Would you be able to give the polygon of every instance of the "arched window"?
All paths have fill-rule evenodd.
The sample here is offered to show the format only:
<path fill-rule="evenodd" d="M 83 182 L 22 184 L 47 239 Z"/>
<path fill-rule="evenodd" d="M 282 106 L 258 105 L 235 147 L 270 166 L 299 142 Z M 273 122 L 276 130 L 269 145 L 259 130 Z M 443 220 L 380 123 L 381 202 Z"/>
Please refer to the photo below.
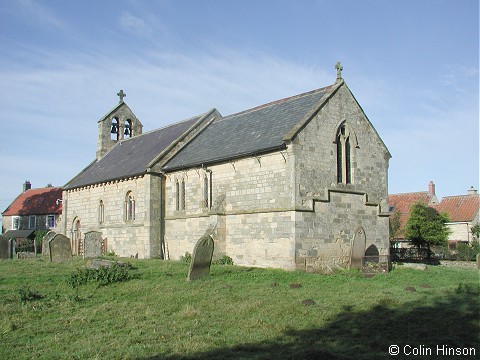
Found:
<path fill-rule="evenodd" d="M 204 196 L 203 197 L 204 207 L 208 209 L 209 209 L 211 204 L 210 199 L 210 183 L 209 179 L 208 174 L 205 174 L 204 176 L 203 183 L 204 181 L 203 188 L 204 192 L 203 193 Z"/>
<path fill-rule="evenodd" d="M 115 117 L 112 119 L 111 128 L 111 140 L 116 141 L 117 141 L 121 138 L 120 137 L 119 121 L 117 117 Z"/>
<path fill-rule="evenodd" d="M 132 137 L 133 136 L 132 121 L 129 119 L 128 118 L 125 122 L 124 129 L 125 127 L 124 134 L 124 138 L 127 139 Z"/>
<path fill-rule="evenodd" d="M 98 213 L 98 220 L 99 224 L 102 224 L 104 221 L 105 220 L 104 215 L 104 210 L 105 212 L 103 200 L 100 200 L 99 204 Z"/>
<path fill-rule="evenodd" d="M 180 210 L 180 187 L 178 179 L 175 183 L 175 210 Z"/>
<path fill-rule="evenodd" d="M 175 210 L 178 211 L 185 210 L 186 204 L 186 186 L 184 178 L 180 180 L 176 178 L 175 183 L 175 190 L 174 194 L 175 198 Z"/>
<path fill-rule="evenodd" d="M 350 131 L 347 125 L 344 123 L 339 127 L 336 138 L 337 156 L 337 183 L 345 184 L 349 184 L 352 182 L 351 167 L 351 140 Z"/>
<path fill-rule="evenodd" d="M 186 206 L 186 188 L 185 181 L 186 180 L 182 179 L 181 184 L 181 210 L 185 210 Z"/>
<path fill-rule="evenodd" d="M 125 203 L 125 220 L 127 221 L 131 221 L 135 220 L 135 200 L 132 192 L 130 191 L 126 194 Z"/>

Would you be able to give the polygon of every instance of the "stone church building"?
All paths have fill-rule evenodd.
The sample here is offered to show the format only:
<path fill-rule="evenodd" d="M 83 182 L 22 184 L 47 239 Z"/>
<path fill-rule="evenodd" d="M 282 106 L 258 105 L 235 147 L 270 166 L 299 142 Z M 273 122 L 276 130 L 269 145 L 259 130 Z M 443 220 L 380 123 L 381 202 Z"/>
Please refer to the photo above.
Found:
<path fill-rule="evenodd" d="M 121 90 L 119 104 L 98 121 L 98 141 L 96 159 L 66 185 L 63 195 L 63 218 L 66 235 L 71 238 L 75 254 L 82 253 L 83 233 L 92 230 L 100 231 L 107 240 L 108 250 L 127 257 L 177 259 L 187 252 L 191 253 L 197 240 L 208 231 L 214 239 L 215 257 L 230 256 L 236 265 L 297 269 L 307 271 L 329 271 L 337 267 L 359 267 L 365 254 L 387 259 L 389 254 L 388 182 L 388 168 L 390 153 L 341 76 L 341 67 L 337 66 L 337 80 L 333 85 L 279 100 L 224 117 L 215 109 L 183 121 L 152 131 L 142 132 L 142 124 L 123 100 L 125 94 Z"/>

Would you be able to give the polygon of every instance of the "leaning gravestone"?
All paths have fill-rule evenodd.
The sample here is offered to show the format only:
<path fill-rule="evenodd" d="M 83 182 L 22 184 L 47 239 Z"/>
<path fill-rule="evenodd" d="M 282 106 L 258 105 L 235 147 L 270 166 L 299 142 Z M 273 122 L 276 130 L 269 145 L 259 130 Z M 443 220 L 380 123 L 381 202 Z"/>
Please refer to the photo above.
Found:
<path fill-rule="evenodd" d="M 363 266 L 363 259 L 365 255 L 366 239 L 365 233 L 363 229 L 359 228 L 356 232 L 354 236 L 353 244 L 351 252 L 350 264 L 350 268 L 357 268 L 361 270 Z"/>
<path fill-rule="evenodd" d="M 187 280 L 195 280 L 203 277 L 208 275 L 210 270 L 211 263 L 214 249 L 214 243 L 213 238 L 207 234 L 200 238 L 194 248 L 192 256 L 188 275 Z"/>
<path fill-rule="evenodd" d="M 66 235 L 61 234 L 57 234 L 49 241 L 50 261 L 55 262 L 60 262 L 70 260 L 72 259 L 72 255 L 70 239 L 65 236 Z"/>
<path fill-rule="evenodd" d="M 49 256 L 50 252 L 49 251 L 49 242 L 57 233 L 54 231 L 48 231 L 44 236 L 42 240 L 42 256 Z"/>
<path fill-rule="evenodd" d="M 7 238 L 0 236 L 0 259 L 12 259 L 13 255 L 13 250 L 12 248 L 15 240 L 11 240 Z"/>
<path fill-rule="evenodd" d="M 102 233 L 97 231 L 90 231 L 84 234 L 84 248 L 83 255 L 84 259 L 87 258 L 94 258 L 102 256 L 102 244 L 103 240 L 102 237 Z"/>

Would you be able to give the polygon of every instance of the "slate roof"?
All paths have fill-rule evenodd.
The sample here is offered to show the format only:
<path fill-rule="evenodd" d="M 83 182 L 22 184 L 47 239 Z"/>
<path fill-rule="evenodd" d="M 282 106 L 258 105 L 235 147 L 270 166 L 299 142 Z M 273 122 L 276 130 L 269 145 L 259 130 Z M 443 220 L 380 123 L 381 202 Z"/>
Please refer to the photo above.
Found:
<path fill-rule="evenodd" d="M 312 110 L 319 106 L 319 101 L 336 86 L 332 85 L 327 87 L 279 100 L 244 111 L 217 119 L 178 153 L 163 167 L 163 171 L 171 171 L 189 167 L 198 166 L 259 154 L 286 147 L 283 137 Z"/>
<path fill-rule="evenodd" d="M 143 174 L 146 172 L 148 164 L 173 142 L 187 131 L 199 120 L 205 115 L 203 114 L 186 120 L 124 140 L 120 141 L 103 157 L 93 162 L 65 186 L 66 189 L 70 189 L 116 179 Z"/>
<path fill-rule="evenodd" d="M 56 214 L 60 214 L 62 211 L 62 204 L 60 201 L 57 205 L 57 199 L 62 199 L 62 188 L 54 187 L 29 189 L 19 195 L 2 214 L 4 216 L 15 216 Z"/>
<path fill-rule="evenodd" d="M 478 214 L 479 210 L 479 199 L 480 199 L 478 194 L 471 194 L 473 195 L 468 195 L 450 196 L 442 198 L 441 202 L 435 207 L 438 212 L 443 213 L 447 213 L 451 222 L 472 222 Z"/>

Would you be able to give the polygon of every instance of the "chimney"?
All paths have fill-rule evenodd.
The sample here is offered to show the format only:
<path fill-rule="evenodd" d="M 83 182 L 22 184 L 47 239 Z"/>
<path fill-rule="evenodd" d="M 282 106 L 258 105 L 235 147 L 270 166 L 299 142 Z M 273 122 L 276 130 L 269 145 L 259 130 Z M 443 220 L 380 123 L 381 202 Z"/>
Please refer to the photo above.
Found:
<path fill-rule="evenodd" d="M 26 180 L 24 184 L 23 185 L 23 192 L 27 191 L 27 190 L 31 189 L 31 185 L 30 181 Z"/>
<path fill-rule="evenodd" d="M 473 188 L 475 187 L 472 186 L 471 187 L 468 191 L 468 195 L 475 195 L 477 194 L 477 190 Z"/>
<path fill-rule="evenodd" d="M 435 195 L 435 185 L 433 181 L 430 181 L 428 186 L 429 190 L 428 189 L 429 193 L 430 194 Z"/>

